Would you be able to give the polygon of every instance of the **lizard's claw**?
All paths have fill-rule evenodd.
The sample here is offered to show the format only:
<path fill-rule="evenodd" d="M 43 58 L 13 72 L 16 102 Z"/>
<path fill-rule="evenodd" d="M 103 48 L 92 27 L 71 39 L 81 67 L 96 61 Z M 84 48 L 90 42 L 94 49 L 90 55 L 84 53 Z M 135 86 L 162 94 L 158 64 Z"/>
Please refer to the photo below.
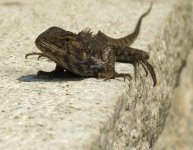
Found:
<path fill-rule="evenodd" d="M 101 78 L 105 78 L 104 81 L 106 81 L 110 79 L 113 79 L 117 77 L 123 77 L 125 82 L 126 78 L 127 79 L 130 81 L 132 78 L 130 74 L 128 73 L 119 73 L 121 74 L 115 73 L 103 73 L 105 74 L 101 73 L 97 75 L 99 76 L 97 77 Z"/>
<path fill-rule="evenodd" d="M 130 74 L 128 73 L 121 73 L 119 74 L 118 74 L 114 77 L 123 77 L 125 82 L 126 78 L 127 79 L 130 81 L 132 78 Z"/>
<path fill-rule="evenodd" d="M 29 53 L 25 55 L 26 60 L 28 56 L 34 55 L 38 55 L 38 61 L 41 57 L 45 57 L 50 59 L 49 55 L 48 55 L 44 53 L 40 53 L 32 52 L 34 53 Z"/>

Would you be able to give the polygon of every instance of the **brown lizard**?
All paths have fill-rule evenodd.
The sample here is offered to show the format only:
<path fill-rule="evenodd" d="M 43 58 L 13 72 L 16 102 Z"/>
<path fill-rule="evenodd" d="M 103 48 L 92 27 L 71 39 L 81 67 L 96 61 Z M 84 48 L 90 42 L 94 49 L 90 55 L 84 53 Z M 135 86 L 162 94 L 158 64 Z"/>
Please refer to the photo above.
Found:
<path fill-rule="evenodd" d="M 152 3 L 149 8 L 145 13 L 141 15 L 138 21 L 134 31 L 130 34 L 120 39 L 116 39 L 109 37 L 100 31 L 95 35 L 93 35 L 90 29 L 84 30 L 76 34 L 69 31 L 64 30 L 58 27 L 52 27 L 46 30 L 46 31 L 39 35 L 35 42 L 38 49 L 42 51 L 40 53 L 35 52 L 26 54 L 26 58 L 31 55 L 39 55 L 39 57 L 37 58 L 44 57 L 48 58 L 56 63 L 56 68 L 51 72 L 40 71 L 36 74 L 41 75 L 48 75 L 57 76 L 63 74 L 65 69 L 65 73 L 72 73 L 80 76 L 87 77 L 98 77 L 102 78 L 109 79 L 117 77 L 126 77 L 131 79 L 130 74 L 118 73 L 115 70 L 115 62 L 127 62 L 133 64 L 136 77 L 136 68 L 137 64 L 141 64 L 146 73 L 147 77 L 149 71 L 151 76 L 153 80 L 153 85 L 155 86 L 157 82 L 155 73 L 153 68 L 151 64 L 147 60 L 149 59 L 149 55 L 147 52 L 137 49 L 129 47 L 135 40 L 138 36 L 142 20 L 151 11 Z"/>

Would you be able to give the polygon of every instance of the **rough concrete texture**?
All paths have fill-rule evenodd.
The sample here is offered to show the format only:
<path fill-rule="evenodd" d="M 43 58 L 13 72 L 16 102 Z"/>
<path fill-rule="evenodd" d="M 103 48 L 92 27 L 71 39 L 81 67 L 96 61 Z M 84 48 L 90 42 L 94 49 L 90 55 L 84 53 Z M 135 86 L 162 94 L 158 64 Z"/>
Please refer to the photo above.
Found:
<path fill-rule="evenodd" d="M 176 88 L 174 90 L 174 95 L 172 98 L 171 106 L 168 117 L 167 117 L 164 129 L 158 140 L 155 144 L 154 146 L 154 150 L 192 150 L 193 146 L 193 116 L 192 118 L 193 110 L 193 58 L 193 50 L 192 48 L 185 63 L 183 68 L 182 68 Z M 193 6 L 193 2 L 192 0 L 192 4 Z M 193 47 L 193 43 L 192 41 L 192 45 Z"/>
<path fill-rule="evenodd" d="M 186 65 L 183 69 L 180 76 L 179 84 L 175 90 L 174 92 L 174 96 L 172 99 L 171 107 L 163 132 L 156 143 L 154 147 L 155 150 L 192 150 L 193 146 L 193 116 L 192 118 L 193 110 L 193 66 L 193 49 L 188 57 L 188 59 Z"/>
<path fill-rule="evenodd" d="M 154 65 L 158 80 L 158 85 L 152 88 L 152 81 L 150 77 L 146 77 L 142 67 L 139 67 L 137 79 L 129 82 L 122 79 L 111 80 L 106 82 L 102 80 L 93 78 L 86 79 L 80 78 L 68 78 L 64 80 L 43 78 L 37 79 L 35 75 L 38 70 L 52 70 L 55 64 L 45 59 L 40 61 L 34 58 L 24 59 L 25 54 L 34 51 L 38 51 L 34 44 L 35 38 L 42 32 L 51 26 L 59 26 L 67 30 L 77 32 L 89 26 L 95 34 L 99 29 L 110 36 L 117 37 L 123 36 L 132 31 L 138 18 L 149 6 L 150 2 L 144 1 L 120 0 L 99 0 L 95 1 L 83 0 L 79 1 L 63 0 L 58 1 L 50 0 L 37 0 L 25 1 L 19 0 L 11 1 L 1 0 L 0 5 L 0 39 L 1 43 L 0 48 L 0 133 L 0 149 L 22 149 L 20 150 L 33 149 L 40 150 L 45 149 L 77 150 L 113 149 L 117 150 L 134 149 L 146 150 L 152 147 L 162 131 L 172 98 L 174 88 L 178 80 L 179 75 L 190 49 L 193 35 L 191 28 L 192 20 L 192 15 L 190 2 L 181 0 L 161 1 L 155 1 L 152 12 L 143 20 L 142 30 L 138 39 L 133 46 L 150 52 L 150 62 Z M 116 67 L 119 72 L 129 72 L 133 75 L 133 69 L 131 65 L 118 63 Z"/>

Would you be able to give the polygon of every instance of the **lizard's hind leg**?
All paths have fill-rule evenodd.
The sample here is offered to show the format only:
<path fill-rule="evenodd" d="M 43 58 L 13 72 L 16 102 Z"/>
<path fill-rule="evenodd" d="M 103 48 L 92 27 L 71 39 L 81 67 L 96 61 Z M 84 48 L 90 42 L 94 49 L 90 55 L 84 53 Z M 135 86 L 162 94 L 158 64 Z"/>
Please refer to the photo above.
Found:
<path fill-rule="evenodd" d="M 152 78 L 153 82 L 153 86 L 155 86 L 157 84 L 156 75 L 154 70 L 152 66 L 148 61 L 149 57 L 149 54 L 146 52 L 145 51 L 133 48 L 124 46 L 121 46 L 117 47 L 113 47 L 113 48 L 115 51 L 116 61 L 120 62 L 131 63 L 134 67 L 134 71 L 135 77 L 136 79 L 136 72 L 137 64 L 141 64 L 141 65 L 143 68 L 146 74 L 147 77 L 148 73 L 149 72 Z"/>

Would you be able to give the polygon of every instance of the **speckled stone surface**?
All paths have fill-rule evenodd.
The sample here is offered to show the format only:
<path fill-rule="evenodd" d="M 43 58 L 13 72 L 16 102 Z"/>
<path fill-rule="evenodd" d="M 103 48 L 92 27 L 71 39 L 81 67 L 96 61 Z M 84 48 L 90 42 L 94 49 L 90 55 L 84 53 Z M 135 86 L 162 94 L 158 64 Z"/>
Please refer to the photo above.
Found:
<path fill-rule="evenodd" d="M 95 34 L 100 30 L 113 37 L 119 37 L 124 36 L 133 30 L 138 18 L 149 6 L 149 2 L 145 1 L 117 0 L 98 0 L 94 1 L 84 0 L 79 1 L 63 0 L 58 1 L 50 0 L 33 0 L 29 1 L 21 0 L 10 1 L 2 0 L 0 2 L 0 73 L 0 149 L 13 150 L 17 149 L 24 150 L 55 150 L 108 150 L 113 149 L 118 150 L 133 149 L 150 149 L 155 142 L 162 131 L 176 83 L 183 63 L 186 58 L 191 46 L 191 38 L 193 34 L 190 28 L 192 15 L 189 2 L 171 0 L 169 2 L 165 0 L 154 2 L 153 10 L 144 20 L 142 26 L 140 36 L 132 46 L 150 52 L 150 61 L 154 67 L 158 78 L 158 85 L 153 88 L 150 76 L 146 77 L 142 67 L 139 67 L 137 79 L 124 82 L 121 78 L 116 80 L 104 81 L 100 79 L 91 78 L 87 79 L 79 78 L 56 79 L 36 78 L 36 71 L 41 70 L 49 71 L 53 69 L 55 64 L 45 59 L 37 61 L 36 57 L 31 57 L 26 60 L 24 54 L 38 50 L 35 46 L 34 41 L 39 34 L 51 26 L 58 26 L 76 33 L 89 26 Z M 133 76 L 133 67 L 129 64 L 116 63 L 116 69 L 120 72 L 130 72 Z"/>
<path fill-rule="evenodd" d="M 174 91 L 174 96 L 172 99 L 171 108 L 165 124 L 165 127 L 154 147 L 154 150 L 192 150 L 193 144 L 193 116 L 192 118 L 193 110 L 193 66 L 193 49 L 192 49 L 188 57 L 186 65 L 182 70 L 181 74 L 179 78 L 179 83 L 175 90 Z"/>

